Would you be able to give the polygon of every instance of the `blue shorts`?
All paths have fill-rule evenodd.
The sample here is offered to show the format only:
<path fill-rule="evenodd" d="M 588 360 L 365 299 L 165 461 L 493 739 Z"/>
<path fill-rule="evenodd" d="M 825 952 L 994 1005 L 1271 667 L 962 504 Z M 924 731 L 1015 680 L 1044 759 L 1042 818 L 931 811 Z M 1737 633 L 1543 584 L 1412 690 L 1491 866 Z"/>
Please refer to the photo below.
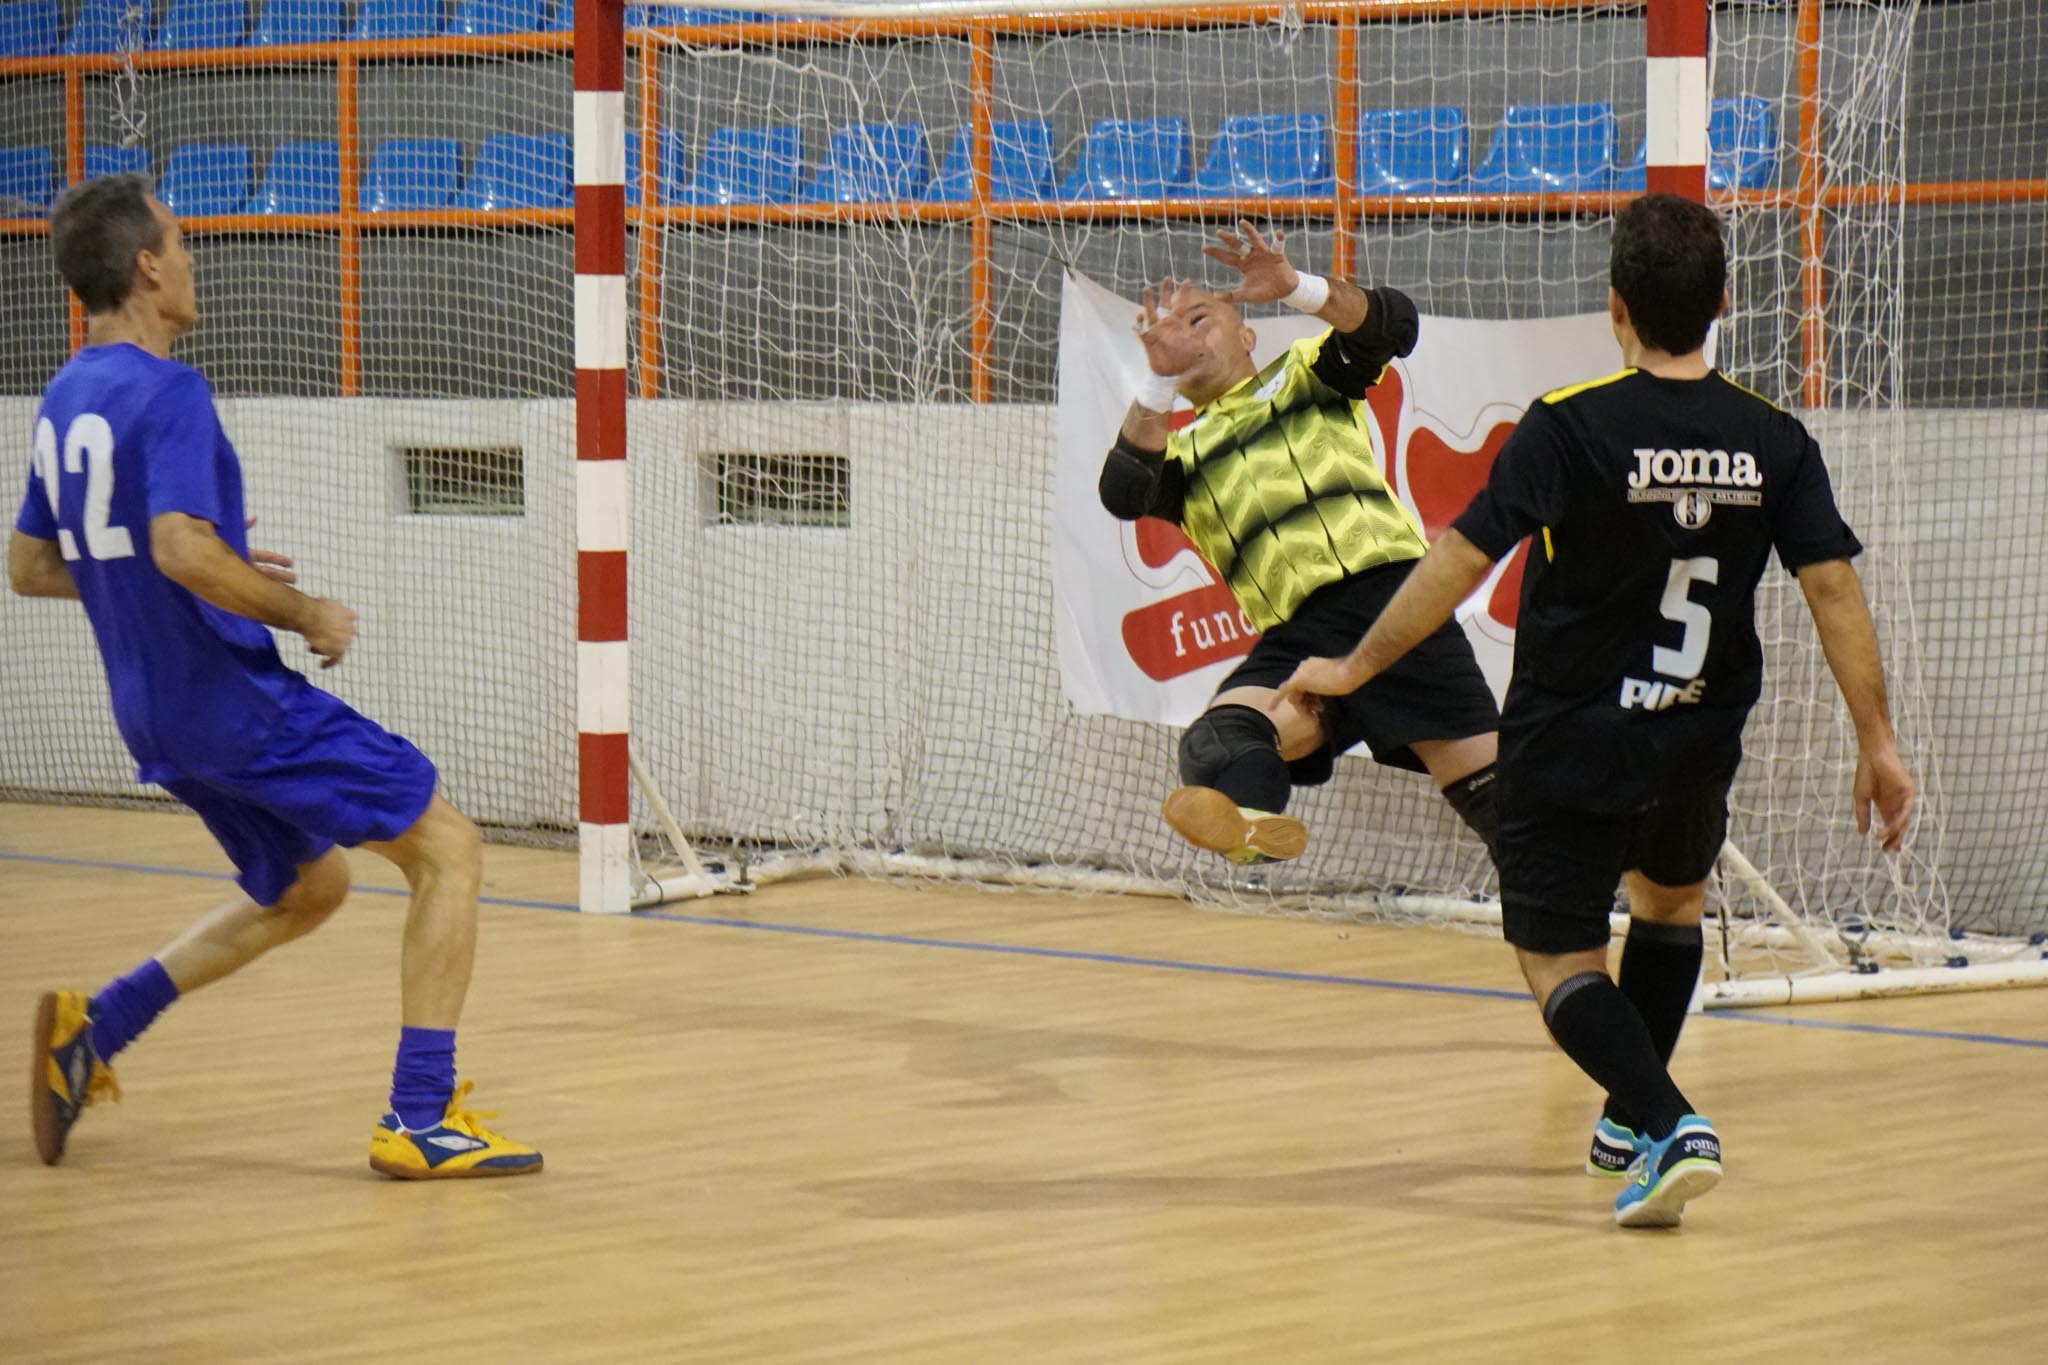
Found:
<path fill-rule="evenodd" d="M 176 776 L 160 784 L 199 815 L 238 870 L 237 883 L 257 905 L 274 906 L 298 878 L 298 866 L 323 856 L 330 848 L 392 839 L 410 829 L 430 804 L 438 782 L 435 766 L 410 742 L 383 729 L 328 693 L 309 687 L 295 703 L 258 758 L 234 772 Z"/>

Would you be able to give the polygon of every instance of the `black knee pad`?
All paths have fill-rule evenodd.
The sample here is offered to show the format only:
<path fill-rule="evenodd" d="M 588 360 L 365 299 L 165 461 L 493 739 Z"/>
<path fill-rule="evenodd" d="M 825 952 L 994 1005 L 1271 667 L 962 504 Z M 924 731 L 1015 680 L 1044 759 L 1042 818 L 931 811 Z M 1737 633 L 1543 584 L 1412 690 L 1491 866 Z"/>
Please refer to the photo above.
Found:
<path fill-rule="evenodd" d="M 1497 797 L 1497 771 L 1494 764 L 1488 765 L 1450 784 L 1443 789 L 1442 795 L 1464 822 L 1481 840 L 1491 854 L 1495 853 L 1500 825 Z"/>
<path fill-rule="evenodd" d="M 1179 747 L 1180 769 L 1184 784 L 1215 787 L 1215 779 L 1241 759 L 1265 751 L 1278 755 L 1278 729 L 1268 714 L 1248 706 L 1234 704 L 1217 707 L 1203 713 L 1184 733 Z"/>
<path fill-rule="evenodd" d="M 1286 765 L 1279 759 L 1277 727 L 1269 716 L 1256 708 L 1232 703 L 1206 711 L 1186 730 L 1179 748 L 1181 779 L 1186 785 L 1210 787 L 1223 791 L 1240 805 L 1270 812 L 1284 810 L 1290 785 Z"/>

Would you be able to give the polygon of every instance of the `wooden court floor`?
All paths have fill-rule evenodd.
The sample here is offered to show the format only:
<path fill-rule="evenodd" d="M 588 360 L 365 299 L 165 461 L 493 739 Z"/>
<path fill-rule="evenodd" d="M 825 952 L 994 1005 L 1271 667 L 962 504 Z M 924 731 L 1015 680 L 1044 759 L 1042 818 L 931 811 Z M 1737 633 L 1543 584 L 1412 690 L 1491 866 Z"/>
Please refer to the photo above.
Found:
<path fill-rule="evenodd" d="M 89 1112 L 61 1169 L 37 1165 L 26 1128 L 27 1034 L 34 994 L 55 985 L 95 988 L 225 894 L 222 860 L 194 821 L 175 815 L 0 806 L 0 1015 L 18 1026 L 13 1082 L 0 1089 L 0 1361 L 1062 1362 L 2039 1361 L 2048 1357 L 2040 1282 L 2048 1209 L 2038 1158 L 2048 1127 L 2048 995 L 2026 991 L 1696 1020 L 1680 1052 L 1681 1079 L 1727 1139 L 1730 1175 L 1675 1234 L 1620 1233 L 1607 1217 L 1611 1188 L 1578 1172 L 1595 1097 L 1546 1040 L 1499 944 L 1455 933 L 1247 919 L 1141 899 L 1092 899 L 825 880 L 685 907 L 665 919 L 597 920 L 545 908 L 571 899 L 574 863 L 563 854 L 491 849 L 477 975 L 460 1051 L 480 1103 L 548 1155 L 540 1178 L 416 1188 L 380 1180 L 364 1166 L 395 1043 L 399 897 L 362 893 L 318 934 L 177 1005 L 119 1063 L 126 1102 Z M 358 884 L 389 888 L 394 876 L 364 859 Z"/>

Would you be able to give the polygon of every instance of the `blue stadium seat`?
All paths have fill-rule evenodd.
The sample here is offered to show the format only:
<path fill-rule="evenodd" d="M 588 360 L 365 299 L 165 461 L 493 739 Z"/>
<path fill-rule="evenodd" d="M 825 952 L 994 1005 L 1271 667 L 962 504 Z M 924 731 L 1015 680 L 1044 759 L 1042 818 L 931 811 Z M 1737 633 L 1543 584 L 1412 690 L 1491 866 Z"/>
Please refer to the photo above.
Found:
<path fill-rule="evenodd" d="M 246 24 L 247 12 L 244 0 L 171 0 L 163 22 L 151 48 L 158 50 L 182 50 L 240 46 Z"/>
<path fill-rule="evenodd" d="M 243 206 L 243 212 L 254 214 L 320 214 L 337 212 L 340 207 L 339 161 L 337 144 L 333 141 L 297 141 L 280 143 L 271 156 L 261 187 Z"/>
<path fill-rule="evenodd" d="M 57 0 L 20 0 L 15 3 L 0 4 L 0 57 L 32 57 L 49 55 L 54 52 L 62 35 L 62 13 Z"/>
<path fill-rule="evenodd" d="M 1358 132 L 1357 187 L 1360 194 L 1436 194 L 1461 192 L 1468 167 L 1469 128 L 1463 108 L 1438 106 L 1417 108 L 1372 110 L 1361 114 Z"/>
<path fill-rule="evenodd" d="M 688 145 L 682 133 L 674 129 L 660 129 L 656 134 L 657 160 L 655 171 L 655 196 L 657 205 L 672 205 L 682 201 L 688 162 Z M 636 130 L 628 130 L 625 136 L 626 170 L 626 200 L 629 206 L 638 207 L 643 203 L 641 191 L 641 134 Z"/>
<path fill-rule="evenodd" d="M 991 127 L 990 196 L 995 201 L 1037 200 L 1050 199 L 1054 192 L 1053 131 L 1047 120 L 995 121 Z M 972 198 L 972 128 L 964 125 L 957 132 L 941 168 L 928 187 L 926 198 L 934 201 L 963 202 Z"/>
<path fill-rule="evenodd" d="M 929 184 L 932 171 L 929 147 L 922 123 L 874 123 L 850 125 L 836 129 L 831 136 L 826 161 L 805 191 L 805 199 L 818 202 L 894 202 L 922 197 Z"/>
<path fill-rule="evenodd" d="M 695 8 L 650 4 L 627 4 L 624 21 L 628 28 L 656 27 L 663 28 L 718 25 L 739 22 L 763 22 L 782 19 L 797 19 L 811 16 L 701 7 Z M 564 0 L 563 11 L 573 14 L 573 0 Z M 564 27 L 574 27 L 570 21 Z"/>
<path fill-rule="evenodd" d="M 545 13 L 545 0 L 459 0 L 445 33 L 450 36 L 485 35 L 534 32 L 542 30 Z"/>
<path fill-rule="evenodd" d="M 248 195 L 250 153 L 246 143 L 190 143 L 174 149 L 168 159 L 156 193 L 164 205 L 180 218 L 235 213 Z"/>
<path fill-rule="evenodd" d="M 1710 153 L 1708 175 L 1710 188 L 1767 189 L 1776 178 L 1782 147 L 1778 112 L 1767 98 L 1751 97 L 1716 99 L 1711 104 L 1708 132 Z"/>
<path fill-rule="evenodd" d="M 377 148 L 359 186 L 360 207 L 367 212 L 389 212 L 446 209 L 456 192 L 460 176 L 462 152 L 460 142 L 452 138 L 390 139 Z"/>
<path fill-rule="evenodd" d="M 1091 128 L 1078 163 L 1061 184 L 1059 192 L 1063 199 L 1157 198 L 1186 192 L 1191 176 L 1190 139 L 1185 121 L 1178 118 L 1143 120 L 1100 120 Z"/>
<path fill-rule="evenodd" d="M 1334 189 L 1323 117 L 1315 114 L 1227 115 L 1195 179 L 1195 193 L 1209 197 L 1327 196 Z"/>
<path fill-rule="evenodd" d="M 343 9 L 341 0 L 268 0 L 247 43 L 251 46 L 274 46 L 305 43 L 320 43 L 338 41 L 343 31 Z"/>
<path fill-rule="evenodd" d="M 129 0 L 83 0 L 61 49 L 66 55 L 112 52 L 120 50 L 126 37 L 125 16 L 129 7 Z M 143 10 L 138 35 L 138 47 L 147 37 L 150 26 L 150 0 L 140 0 Z"/>
<path fill-rule="evenodd" d="M 1616 120 L 1611 103 L 1509 106 L 1480 167 L 1473 174 L 1474 189 L 1489 193 L 1519 193 L 1601 191 L 1613 188 L 1616 156 Z"/>
<path fill-rule="evenodd" d="M 84 179 L 90 180 L 121 173 L 149 173 L 151 166 L 151 158 L 148 149 L 142 146 L 121 146 L 109 144 L 88 144 L 84 152 L 83 165 Z"/>
<path fill-rule="evenodd" d="M 0 218 L 39 217 L 47 214 L 52 200 L 56 170 L 55 154 L 50 148 L 41 146 L 0 147 Z"/>
<path fill-rule="evenodd" d="M 444 21 L 442 0 L 363 0 L 349 37 L 356 41 L 429 37 L 440 34 Z"/>
<path fill-rule="evenodd" d="M 572 203 L 572 173 L 570 136 L 562 132 L 538 134 L 499 134 L 488 137 L 478 152 L 467 181 L 455 200 L 455 207 L 477 211 L 569 207 Z"/>
<path fill-rule="evenodd" d="M 545 32 L 573 32 L 575 0 L 557 0 L 550 10 L 542 27 Z"/>
<path fill-rule="evenodd" d="M 1631 160 L 1616 166 L 1612 188 L 1618 191 L 1644 191 L 1647 187 L 1647 139 L 1639 145 Z"/>
<path fill-rule="evenodd" d="M 713 131 L 699 159 L 694 174 L 679 196 L 680 203 L 699 205 L 738 203 L 788 203 L 796 200 L 804 163 L 802 131 L 794 126 L 724 127 Z"/>

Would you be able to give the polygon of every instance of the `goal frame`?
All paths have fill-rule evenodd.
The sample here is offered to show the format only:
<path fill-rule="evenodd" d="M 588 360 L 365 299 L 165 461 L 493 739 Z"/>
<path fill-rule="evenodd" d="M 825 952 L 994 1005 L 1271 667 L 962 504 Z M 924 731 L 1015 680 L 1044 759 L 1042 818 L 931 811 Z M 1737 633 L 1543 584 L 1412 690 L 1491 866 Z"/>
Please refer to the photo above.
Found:
<path fill-rule="evenodd" d="M 776 854 L 751 863 L 702 859 L 633 753 L 629 726 L 627 400 L 630 327 L 625 161 L 627 40 L 621 0 L 574 0 L 574 188 L 578 577 L 578 746 L 580 910 L 615 914 L 823 873 L 933 878 L 1102 893 L 1159 893 L 1150 879 L 1105 871 L 1039 868 L 866 851 Z M 1914 947 L 1948 962 L 1942 967 L 1882 967 L 1861 954 L 1845 929 L 1838 945 L 1801 918 L 1731 842 L 1719 858 L 1720 909 L 1705 925 L 1724 957 L 1745 942 L 1807 960 L 1804 971 L 1703 983 L 1696 1003 L 1708 1009 L 2048 984 L 2048 958 L 2039 942 L 1963 935 Z M 944 0 L 863 6 L 859 17 L 815 0 L 753 0 L 752 9 L 809 19 L 821 36 L 848 39 L 872 33 L 957 33 L 969 17 L 1026 30 L 1093 24 L 1178 24 L 1191 12 L 1228 22 L 1567 12 L 1615 7 L 1582 0 L 1351 0 L 1347 2 L 1208 6 L 1153 0 L 1110 9 L 1058 0 Z M 1712 0 L 1645 0 L 1646 188 L 1706 202 Z M 1797 158 L 1803 253 L 1801 344 L 1805 402 L 1826 405 L 1819 140 L 1813 99 L 1818 83 L 1821 0 L 1798 0 L 1796 25 L 1802 98 Z M 1362 895 L 1321 909 L 1497 927 L 1498 906 L 1454 897 Z M 986 26 L 975 35 L 971 211 L 977 235 L 990 229 L 990 56 Z M 1355 45 L 1339 40 L 1336 132 L 1338 222 L 1344 223 L 1357 112 Z M 983 402 L 992 394 L 986 344 L 994 321 L 984 251 L 977 251 L 971 326 L 974 343 L 972 397 Z M 637 789 L 677 865 L 661 876 L 641 872 L 631 814 Z M 642 371 L 659 366 L 659 333 L 646 311 L 659 301 L 643 258 L 638 331 Z M 711 30 L 729 38 L 777 40 L 777 26 L 743 20 Z M 1339 230 L 1332 269 L 1349 275 L 1356 250 L 1350 232 Z M 658 109 L 652 96 L 641 99 L 643 146 L 652 148 Z M 1594 198 L 1618 208 L 1634 192 L 1557 196 L 1577 207 Z M 651 153 L 639 168 L 643 204 L 652 204 L 656 170 Z M 681 28 L 648 34 L 650 45 L 706 31 Z M 1737 917 L 1729 909 L 1739 891 L 1763 913 Z"/>

